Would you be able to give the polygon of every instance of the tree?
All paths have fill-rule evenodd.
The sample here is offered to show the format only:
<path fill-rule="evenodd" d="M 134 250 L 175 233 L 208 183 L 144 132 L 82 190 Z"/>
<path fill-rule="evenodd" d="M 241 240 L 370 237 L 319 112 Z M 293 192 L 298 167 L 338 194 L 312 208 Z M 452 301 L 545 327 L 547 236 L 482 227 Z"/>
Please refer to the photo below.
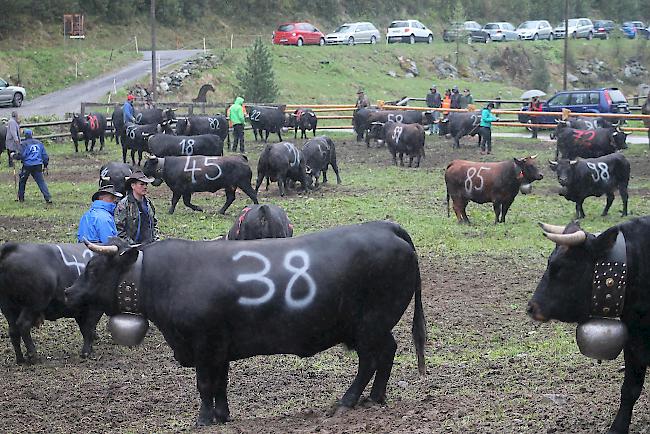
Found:
<path fill-rule="evenodd" d="M 538 90 L 547 91 L 550 84 L 550 74 L 545 60 L 541 54 L 532 62 L 533 69 L 530 80 L 530 84 L 531 88 L 540 89 Z"/>
<path fill-rule="evenodd" d="M 279 91 L 275 79 L 271 57 L 267 46 L 263 43 L 262 39 L 258 37 L 251 48 L 247 52 L 246 60 L 245 64 L 241 65 L 237 73 L 239 84 L 236 88 L 237 94 L 243 96 L 246 101 L 253 102 L 271 102 L 276 100 Z"/>

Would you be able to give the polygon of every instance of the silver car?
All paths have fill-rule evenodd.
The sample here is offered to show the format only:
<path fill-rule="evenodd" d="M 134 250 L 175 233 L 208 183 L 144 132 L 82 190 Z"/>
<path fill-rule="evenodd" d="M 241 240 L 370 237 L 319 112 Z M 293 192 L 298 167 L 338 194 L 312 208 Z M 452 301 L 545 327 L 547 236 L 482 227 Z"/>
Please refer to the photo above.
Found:
<path fill-rule="evenodd" d="M 574 39 L 581 38 L 592 39 L 594 34 L 594 26 L 590 19 L 586 18 L 568 19 L 568 36 Z M 553 31 L 555 38 L 565 38 L 565 23 L 561 22 Z"/>
<path fill-rule="evenodd" d="M 479 31 L 472 31 L 470 35 L 473 42 L 483 42 L 488 43 L 491 41 L 512 41 L 520 39 L 515 28 L 511 23 L 505 22 L 494 22 L 492 23 L 488 23 Z"/>
<path fill-rule="evenodd" d="M 9 104 L 19 108 L 22 104 L 26 96 L 26 90 L 22 87 L 9 85 L 6 81 L 0 78 L 0 105 L 5 105 Z"/>
<path fill-rule="evenodd" d="M 519 25 L 520 26 L 516 29 L 520 39 L 525 40 L 533 40 L 544 39 L 553 40 L 555 36 L 553 32 L 553 29 L 548 21 L 544 20 L 535 20 L 533 21 L 527 21 Z"/>
<path fill-rule="evenodd" d="M 353 45 L 363 43 L 375 44 L 380 39 L 380 33 L 373 24 L 366 22 L 356 22 L 354 23 L 346 23 L 340 26 L 332 33 L 327 34 L 325 38 L 327 44 L 342 44 Z"/>

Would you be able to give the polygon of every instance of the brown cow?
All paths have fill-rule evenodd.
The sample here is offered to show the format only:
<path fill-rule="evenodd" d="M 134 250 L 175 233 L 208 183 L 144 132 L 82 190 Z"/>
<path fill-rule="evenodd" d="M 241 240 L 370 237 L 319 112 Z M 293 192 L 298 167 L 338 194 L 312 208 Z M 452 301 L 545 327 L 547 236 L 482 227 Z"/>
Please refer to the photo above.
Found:
<path fill-rule="evenodd" d="M 504 222 L 507 211 L 521 188 L 522 193 L 527 193 L 529 189 L 525 184 L 529 184 L 536 180 L 541 180 L 543 176 L 534 163 L 536 155 L 493 163 L 476 162 L 461 160 L 454 160 L 447 167 L 445 174 L 445 180 L 447 188 L 447 212 L 449 218 L 449 198 L 453 199 L 453 207 L 459 223 L 470 223 L 466 213 L 466 207 L 469 201 L 480 203 L 492 202 L 495 214 L 495 223 Z"/>

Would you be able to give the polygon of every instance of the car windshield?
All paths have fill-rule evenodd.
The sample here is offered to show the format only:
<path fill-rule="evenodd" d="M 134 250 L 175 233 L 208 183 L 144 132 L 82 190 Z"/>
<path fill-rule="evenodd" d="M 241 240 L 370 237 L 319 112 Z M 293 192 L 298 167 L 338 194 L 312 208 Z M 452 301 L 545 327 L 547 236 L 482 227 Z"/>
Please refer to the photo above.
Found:
<path fill-rule="evenodd" d="M 396 28 L 409 27 L 409 25 L 407 21 L 396 21 L 392 23 L 391 23 L 389 27 L 390 28 Z"/>
<path fill-rule="evenodd" d="M 349 32 L 351 28 L 351 26 L 347 25 L 343 25 L 339 27 L 335 30 L 335 33 Z"/>
<path fill-rule="evenodd" d="M 528 21 L 521 24 L 518 28 L 519 29 L 533 29 L 537 28 L 537 22 L 532 21 Z"/>
<path fill-rule="evenodd" d="M 2 79 L 0 79 L 0 87 L 7 87 L 8 85 L 8 83 Z"/>
<path fill-rule="evenodd" d="M 493 29 L 498 29 L 500 28 L 498 24 L 486 24 L 484 28 L 484 29 L 488 30 Z"/>
<path fill-rule="evenodd" d="M 608 93 L 612 101 L 612 103 L 622 103 L 627 102 L 625 97 L 621 91 L 617 89 L 609 89 Z"/>
<path fill-rule="evenodd" d="M 568 22 L 568 26 L 571 27 L 576 27 L 578 24 L 578 20 L 576 19 L 569 19 Z"/>
<path fill-rule="evenodd" d="M 294 25 L 292 24 L 283 24 L 278 27 L 277 31 L 284 32 L 291 31 L 294 29 Z"/>

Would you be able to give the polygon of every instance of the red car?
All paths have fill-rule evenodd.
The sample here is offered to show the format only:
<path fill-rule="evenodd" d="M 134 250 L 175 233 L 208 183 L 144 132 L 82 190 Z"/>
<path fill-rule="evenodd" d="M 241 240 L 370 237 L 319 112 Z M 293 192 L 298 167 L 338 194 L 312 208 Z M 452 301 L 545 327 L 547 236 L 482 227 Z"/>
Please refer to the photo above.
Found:
<path fill-rule="evenodd" d="M 295 45 L 300 46 L 308 44 L 321 45 L 321 46 L 325 45 L 325 36 L 319 30 L 309 23 L 284 23 L 279 26 L 277 30 L 273 34 L 273 44 L 282 45 Z"/>

